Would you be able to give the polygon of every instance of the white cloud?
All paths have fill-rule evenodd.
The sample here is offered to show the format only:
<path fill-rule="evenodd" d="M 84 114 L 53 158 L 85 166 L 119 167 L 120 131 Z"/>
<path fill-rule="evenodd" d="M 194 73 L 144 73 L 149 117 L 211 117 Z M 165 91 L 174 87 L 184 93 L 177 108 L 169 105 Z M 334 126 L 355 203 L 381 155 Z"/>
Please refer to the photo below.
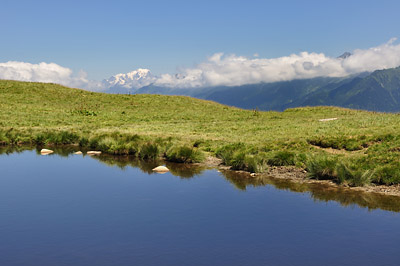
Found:
<path fill-rule="evenodd" d="M 400 44 L 395 44 L 396 38 L 379 46 L 366 49 L 358 49 L 352 52 L 351 56 L 343 58 L 329 57 L 322 53 L 305 52 L 277 58 L 259 58 L 257 53 L 251 58 L 240 56 L 217 53 L 211 56 L 204 62 L 192 68 L 182 69 L 178 74 L 163 74 L 159 76 L 153 76 L 148 69 L 141 69 L 125 74 L 118 74 L 103 82 L 89 81 L 86 74 L 83 70 L 75 75 L 71 69 L 52 63 L 45 63 L 33 64 L 22 62 L 12 62 L 0 63 L 0 79 L 7 79 L 27 81 L 51 82 L 73 87 L 77 87 L 92 90 L 103 90 L 113 86 L 136 89 L 154 83 L 155 85 L 176 88 L 198 88 L 212 86 L 234 86 L 248 84 L 275 82 L 318 77 L 322 76 L 331 77 L 341 77 L 357 73 L 400 66 Z"/>
<path fill-rule="evenodd" d="M 93 89 L 101 89 L 100 83 L 87 80 L 87 74 L 83 71 L 79 71 L 77 75 L 74 75 L 72 70 L 68 68 L 58 65 L 54 63 L 44 63 L 34 64 L 23 62 L 10 61 L 5 63 L 0 63 L 0 79 L 4 79 L 24 81 L 41 82 L 52 83 L 56 83 L 72 87 L 84 88 Z"/>
<path fill-rule="evenodd" d="M 247 58 L 242 56 L 230 55 L 224 55 L 221 53 L 217 53 L 209 57 L 207 61 L 198 65 L 194 68 L 184 69 L 177 75 L 164 74 L 156 81 L 156 85 L 179 88 L 188 88 L 214 86 L 224 85 L 227 86 L 233 86 L 266 82 L 286 81 L 296 79 L 303 79 L 323 76 L 330 77 L 341 77 L 362 72 L 395 67 L 400 66 L 400 44 L 394 45 L 395 38 L 387 43 L 379 46 L 364 50 L 359 49 L 354 51 L 350 57 L 344 58 L 329 57 L 322 53 L 314 53 L 304 52 L 283 57 L 269 59 L 255 58 Z"/>

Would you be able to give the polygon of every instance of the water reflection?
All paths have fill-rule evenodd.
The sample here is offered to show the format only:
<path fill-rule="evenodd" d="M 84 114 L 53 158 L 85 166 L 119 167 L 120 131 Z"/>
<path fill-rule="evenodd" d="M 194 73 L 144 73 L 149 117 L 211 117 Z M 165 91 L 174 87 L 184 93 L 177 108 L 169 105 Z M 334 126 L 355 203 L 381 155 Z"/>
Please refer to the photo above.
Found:
<path fill-rule="evenodd" d="M 134 157 L 130 156 L 121 156 L 103 155 L 100 156 L 91 157 L 109 166 L 116 166 L 122 169 L 128 167 L 132 167 L 139 168 L 143 172 L 149 174 L 157 174 L 151 170 L 160 165 L 166 165 L 167 168 L 169 168 L 171 174 L 183 178 L 191 178 L 198 175 L 202 174 L 202 172 L 208 168 L 198 165 L 181 164 L 177 163 L 166 162 L 161 160 L 140 160 Z"/>
<path fill-rule="evenodd" d="M 338 202 L 343 206 L 348 206 L 357 205 L 361 207 L 367 208 L 370 210 L 377 209 L 381 209 L 396 212 L 400 212 L 400 197 L 396 196 L 384 195 L 376 193 L 372 193 L 356 191 L 346 188 L 339 188 L 331 186 L 327 184 L 311 183 L 301 183 L 290 180 L 286 180 L 264 176 L 258 176 L 250 178 L 248 174 L 243 174 L 232 171 L 224 171 L 222 173 L 226 179 L 230 181 L 236 188 L 243 190 L 250 186 L 254 187 L 271 185 L 278 189 L 283 190 L 300 193 L 309 193 L 314 200 L 323 202 L 334 201 Z"/>
<path fill-rule="evenodd" d="M 232 184 L 236 188 L 244 191 L 249 187 L 255 187 L 272 186 L 278 189 L 299 193 L 309 193 L 312 199 L 323 202 L 334 201 L 338 202 L 343 206 L 348 206 L 357 205 L 371 210 L 376 209 L 381 209 L 396 212 L 400 212 L 400 197 L 351 190 L 347 188 L 338 188 L 326 184 L 312 183 L 301 183 L 290 180 L 286 180 L 263 176 L 249 177 L 248 173 L 240 173 L 233 171 L 222 171 L 221 175 Z M 204 166 L 172 163 L 157 160 L 149 161 L 139 160 L 133 157 L 127 156 L 103 155 L 99 156 L 90 157 L 106 165 L 123 169 L 127 167 L 133 167 L 138 168 L 143 172 L 149 174 L 156 174 L 151 170 L 158 165 L 165 165 L 169 168 L 172 175 L 182 178 L 190 178 L 201 175 L 208 168 Z M 6 147 L 0 147 L 0 154 L 20 153 L 26 150 L 35 150 L 39 156 L 41 147 L 31 147 L 9 146 Z M 74 152 L 79 150 L 79 147 L 73 146 L 66 146 L 62 147 L 52 147 L 54 154 L 48 156 L 56 155 L 66 157 L 79 155 L 73 155 Z"/>

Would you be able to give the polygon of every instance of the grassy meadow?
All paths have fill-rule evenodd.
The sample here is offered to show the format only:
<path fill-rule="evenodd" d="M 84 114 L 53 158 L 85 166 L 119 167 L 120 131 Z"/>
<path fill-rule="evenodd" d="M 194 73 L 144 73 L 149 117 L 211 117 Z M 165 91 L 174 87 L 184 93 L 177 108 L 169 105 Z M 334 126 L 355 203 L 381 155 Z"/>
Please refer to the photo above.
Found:
<path fill-rule="evenodd" d="M 272 166 L 294 165 L 307 170 L 310 178 L 321 179 L 328 179 L 353 186 L 359 186 L 370 183 L 390 185 L 400 183 L 400 115 L 370 112 L 331 107 L 309 107 L 290 109 L 283 112 L 263 112 L 256 110 L 246 110 L 225 106 L 218 103 L 179 96 L 145 95 L 113 95 L 68 88 L 54 84 L 35 83 L 0 80 L 0 144 L 5 145 L 29 144 L 50 147 L 54 145 L 74 144 L 86 149 L 100 150 L 110 154 L 130 155 L 150 159 L 161 157 L 173 162 L 200 162 L 209 156 L 221 158 L 223 163 L 233 168 L 253 172 L 262 172 Z M 337 120 L 322 122 L 318 120 L 328 118 L 337 118 Z"/>

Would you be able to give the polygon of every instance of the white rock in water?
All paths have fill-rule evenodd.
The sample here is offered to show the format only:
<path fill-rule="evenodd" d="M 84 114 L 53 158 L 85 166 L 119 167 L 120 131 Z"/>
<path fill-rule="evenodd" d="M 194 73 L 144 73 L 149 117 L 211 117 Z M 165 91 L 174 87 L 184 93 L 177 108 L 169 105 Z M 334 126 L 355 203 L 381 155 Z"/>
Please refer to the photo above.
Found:
<path fill-rule="evenodd" d="M 159 166 L 153 169 L 152 170 L 156 172 L 164 173 L 169 171 L 169 169 L 167 167 L 163 166 Z"/>
<path fill-rule="evenodd" d="M 83 153 L 81 151 L 78 151 L 73 154 L 80 155 Z"/>
<path fill-rule="evenodd" d="M 53 150 L 45 149 L 41 149 L 41 154 L 44 155 L 50 154 L 54 152 Z"/>
<path fill-rule="evenodd" d="M 87 154 L 90 155 L 100 155 L 101 153 L 101 151 L 88 151 Z"/>

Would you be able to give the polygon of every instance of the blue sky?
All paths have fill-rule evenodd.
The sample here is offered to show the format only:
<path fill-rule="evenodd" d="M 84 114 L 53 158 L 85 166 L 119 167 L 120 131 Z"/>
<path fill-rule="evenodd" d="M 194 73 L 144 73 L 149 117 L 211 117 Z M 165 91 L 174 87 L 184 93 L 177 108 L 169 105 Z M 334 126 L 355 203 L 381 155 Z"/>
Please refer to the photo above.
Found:
<path fill-rule="evenodd" d="M 242 1 L 131 1 L 36 1 L 2 0 L 1 5 L 0 27 L 1 31 L 0 51 L 0 62 L 17 61 L 33 63 L 52 62 L 71 69 L 75 72 L 81 69 L 88 73 L 89 78 L 100 80 L 117 73 L 125 73 L 140 67 L 151 69 L 154 74 L 172 73 L 183 67 L 191 67 L 206 60 L 207 57 L 219 52 L 250 57 L 256 53 L 263 58 L 271 58 L 285 56 L 303 51 L 323 53 L 328 56 L 336 56 L 345 52 L 377 46 L 386 42 L 393 37 L 400 37 L 400 1 L 306 1 L 256 1 L 252 0 Z"/>

